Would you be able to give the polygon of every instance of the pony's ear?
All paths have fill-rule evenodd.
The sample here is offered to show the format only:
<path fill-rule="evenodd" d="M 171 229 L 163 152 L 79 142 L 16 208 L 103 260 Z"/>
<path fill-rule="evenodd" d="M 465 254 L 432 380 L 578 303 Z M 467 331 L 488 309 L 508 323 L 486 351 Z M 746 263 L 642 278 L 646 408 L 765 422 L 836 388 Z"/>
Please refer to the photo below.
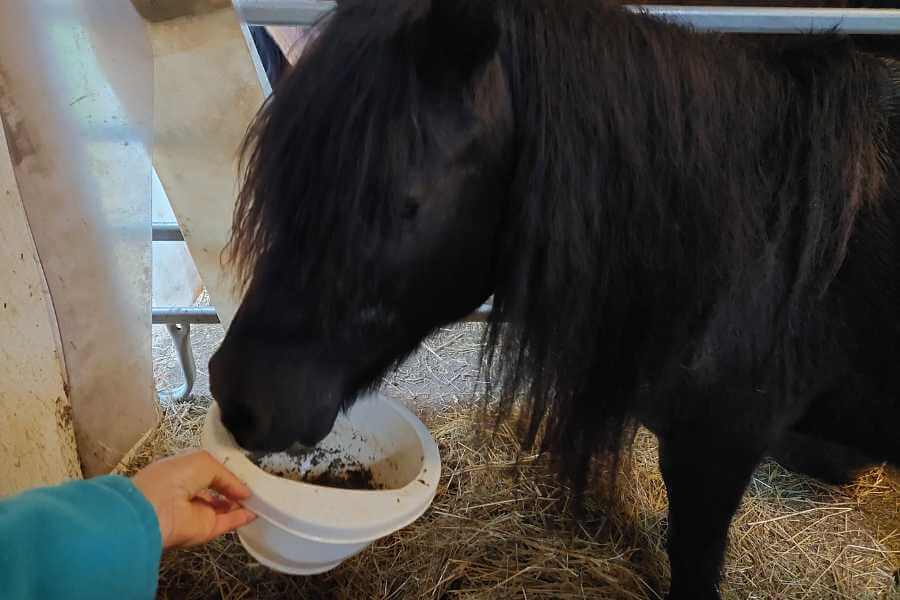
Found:
<path fill-rule="evenodd" d="M 467 82 L 477 70 L 488 62 L 496 51 L 500 35 L 494 0 L 431 0 L 430 10 L 411 28 L 410 49 L 414 54 L 420 75 L 426 80 L 437 81 L 455 80 Z"/>

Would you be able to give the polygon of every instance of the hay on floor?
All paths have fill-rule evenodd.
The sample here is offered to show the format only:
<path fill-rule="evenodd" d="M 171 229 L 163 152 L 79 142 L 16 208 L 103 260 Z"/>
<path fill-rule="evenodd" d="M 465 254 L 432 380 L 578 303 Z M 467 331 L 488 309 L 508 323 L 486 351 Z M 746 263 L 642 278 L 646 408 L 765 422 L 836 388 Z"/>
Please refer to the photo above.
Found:
<path fill-rule="evenodd" d="M 490 435 L 478 432 L 479 409 L 446 408 L 427 417 L 442 454 L 443 480 L 432 508 L 413 525 L 382 540 L 330 573 L 313 577 L 292 577 L 274 573 L 254 562 L 232 534 L 199 548 L 167 552 L 162 561 L 159 597 L 176 599 L 385 598 L 659 598 L 668 584 L 668 568 L 663 547 L 666 497 L 656 465 L 655 439 L 641 431 L 621 489 L 622 509 L 609 515 L 588 498 L 585 514 L 576 519 L 571 513 L 568 491 L 560 487 L 543 460 L 525 455 L 517 471 L 512 467 L 520 451 L 512 430 L 504 425 Z M 883 470 L 874 470 L 846 489 L 827 488 L 768 463 L 758 470 L 734 524 L 723 585 L 724 598 L 859 599 L 896 598 L 897 588 L 892 581 L 900 564 L 900 483 Z M 208 401 L 200 399 L 163 407 L 164 418 L 159 430 L 147 438 L 123 470 L 128 474 L 153 459 L 196 445 Z"/>

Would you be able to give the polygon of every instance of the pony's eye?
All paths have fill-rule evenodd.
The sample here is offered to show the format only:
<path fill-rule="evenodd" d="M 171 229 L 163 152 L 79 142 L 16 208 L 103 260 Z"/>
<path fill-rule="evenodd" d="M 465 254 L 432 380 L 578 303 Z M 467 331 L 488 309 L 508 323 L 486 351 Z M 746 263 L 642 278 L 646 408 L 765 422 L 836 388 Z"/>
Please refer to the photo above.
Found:
<path fill-rule="evenodd" d="M 406 220 L 411 220 L 415 218 L 419 210 L 419 204 L 414 200 L 408 200 L 404 202 L 404 203 L 400 213 L 401 217 Z"/>

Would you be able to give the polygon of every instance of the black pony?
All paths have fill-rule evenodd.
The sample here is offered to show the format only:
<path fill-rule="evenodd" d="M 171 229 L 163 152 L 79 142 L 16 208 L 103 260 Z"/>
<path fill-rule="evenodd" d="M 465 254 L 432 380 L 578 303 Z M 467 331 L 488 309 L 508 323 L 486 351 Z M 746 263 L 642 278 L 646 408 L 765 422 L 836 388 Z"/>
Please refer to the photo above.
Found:
<path fill-rule="evenodd" d="M 484 362 L 507 409 L 516 401 L 530 409 L 524 435 L 532 443 L 540 427 L 542 445 L 580 491 L 590 480 L 596 466 L 625 452 L 638 423 L 656 432 L 668 496 L 672 598 L 714 598 L 730 520 L 755 466 L 766 453 L 782 452 L 797 464 L 828 474 L 835 465 L 815 452 L 829 444 L 858 461 L 900 460 L 900 370 L 900 66 L 858 51 L 851 40 L 829 35 L 772 40 L 764 44 L 734 36 L 699 34 L 595 0 L 344 0 L 262 109 L 247 138 L 246 177 L 236 208 L 229 252 L 246 288 L 243 302 L 210 368 L 211 383 L 226 425 L 245 448 L 278 450 L 297 440 L 312 446 L 328 433 L 337 414 L 437 327 L 461 318 L 494 294 Z"/>

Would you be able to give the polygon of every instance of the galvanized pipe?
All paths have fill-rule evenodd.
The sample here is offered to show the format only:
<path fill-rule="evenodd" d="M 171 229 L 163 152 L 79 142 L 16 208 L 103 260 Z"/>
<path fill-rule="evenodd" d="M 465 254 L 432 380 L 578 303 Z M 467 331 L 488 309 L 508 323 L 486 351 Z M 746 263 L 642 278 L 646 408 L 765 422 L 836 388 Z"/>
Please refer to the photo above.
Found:
<path fill-rule="evenodd" d="M 219 318 L 214 307 L 202 307 L 187 306 L 183 307 L 153 307 L 152 312 L 152 324 L 157 325 L 200 324 L 219 324 Z M 462 320 L 468 322 L 477 322 L 486 321 L 492 310 L 491 304 L 485 304 Z"/>
<path fill-rule="evenodd" d="M 651 5 L 629 5 L 628 9 L 654 15 L 673 22 L 691 26 L 697 30 L 708 31 L 712 30 L 736 33 L 794 34 L 837 30 L 847 34 L 900 35 L 900 10 L 890 9 L 825 9 L 803 8 L 690 6 Z M 251 25 L 312 25 L 334 8 L 334 2 L 317 0 L 232 0 L 242 20 Z"/>
<path fill-rule="evenodd" d="M 756 7 L 719 7 L 648 5 L 644 6 L 628 6 L 632 10 L 656 16 L 671 22 L 689 26 L 699 31 L 717 31 L 731 33 L 793 34 L 816 32 L 840 31 L 845 34 L 900 35 L 900 9 L 847 9 Z"/>
<path fill-rule="evenodd" d="M 307 0 L 232 0 L 240 19 L 249 25 L 310 25 L 314 24 L 325 15 L 334 9 L 335 3 L 331 1 Z"/>
<path fill-rule="evenodd" d="M 187 398 L 192 391 L 196 378 L 196 362 L 194 357 L 190 340 L 190 324 L 170 324 L 166 326 L 174 344 L 179 364 L 182 370 L 183 380 L 181 384 L 174 389 L 158 392 L 158 396 L 161 401 L 167 403 L 181 401 Z"/>
<path fill-rule="evenodd" d="M 152 324 L 157 325 L 203 324 L 218 324 L 220 321 L 217 313 L 215 307 L 203 307 L 187 306 L 185 307 L 152 307 Z"/>

